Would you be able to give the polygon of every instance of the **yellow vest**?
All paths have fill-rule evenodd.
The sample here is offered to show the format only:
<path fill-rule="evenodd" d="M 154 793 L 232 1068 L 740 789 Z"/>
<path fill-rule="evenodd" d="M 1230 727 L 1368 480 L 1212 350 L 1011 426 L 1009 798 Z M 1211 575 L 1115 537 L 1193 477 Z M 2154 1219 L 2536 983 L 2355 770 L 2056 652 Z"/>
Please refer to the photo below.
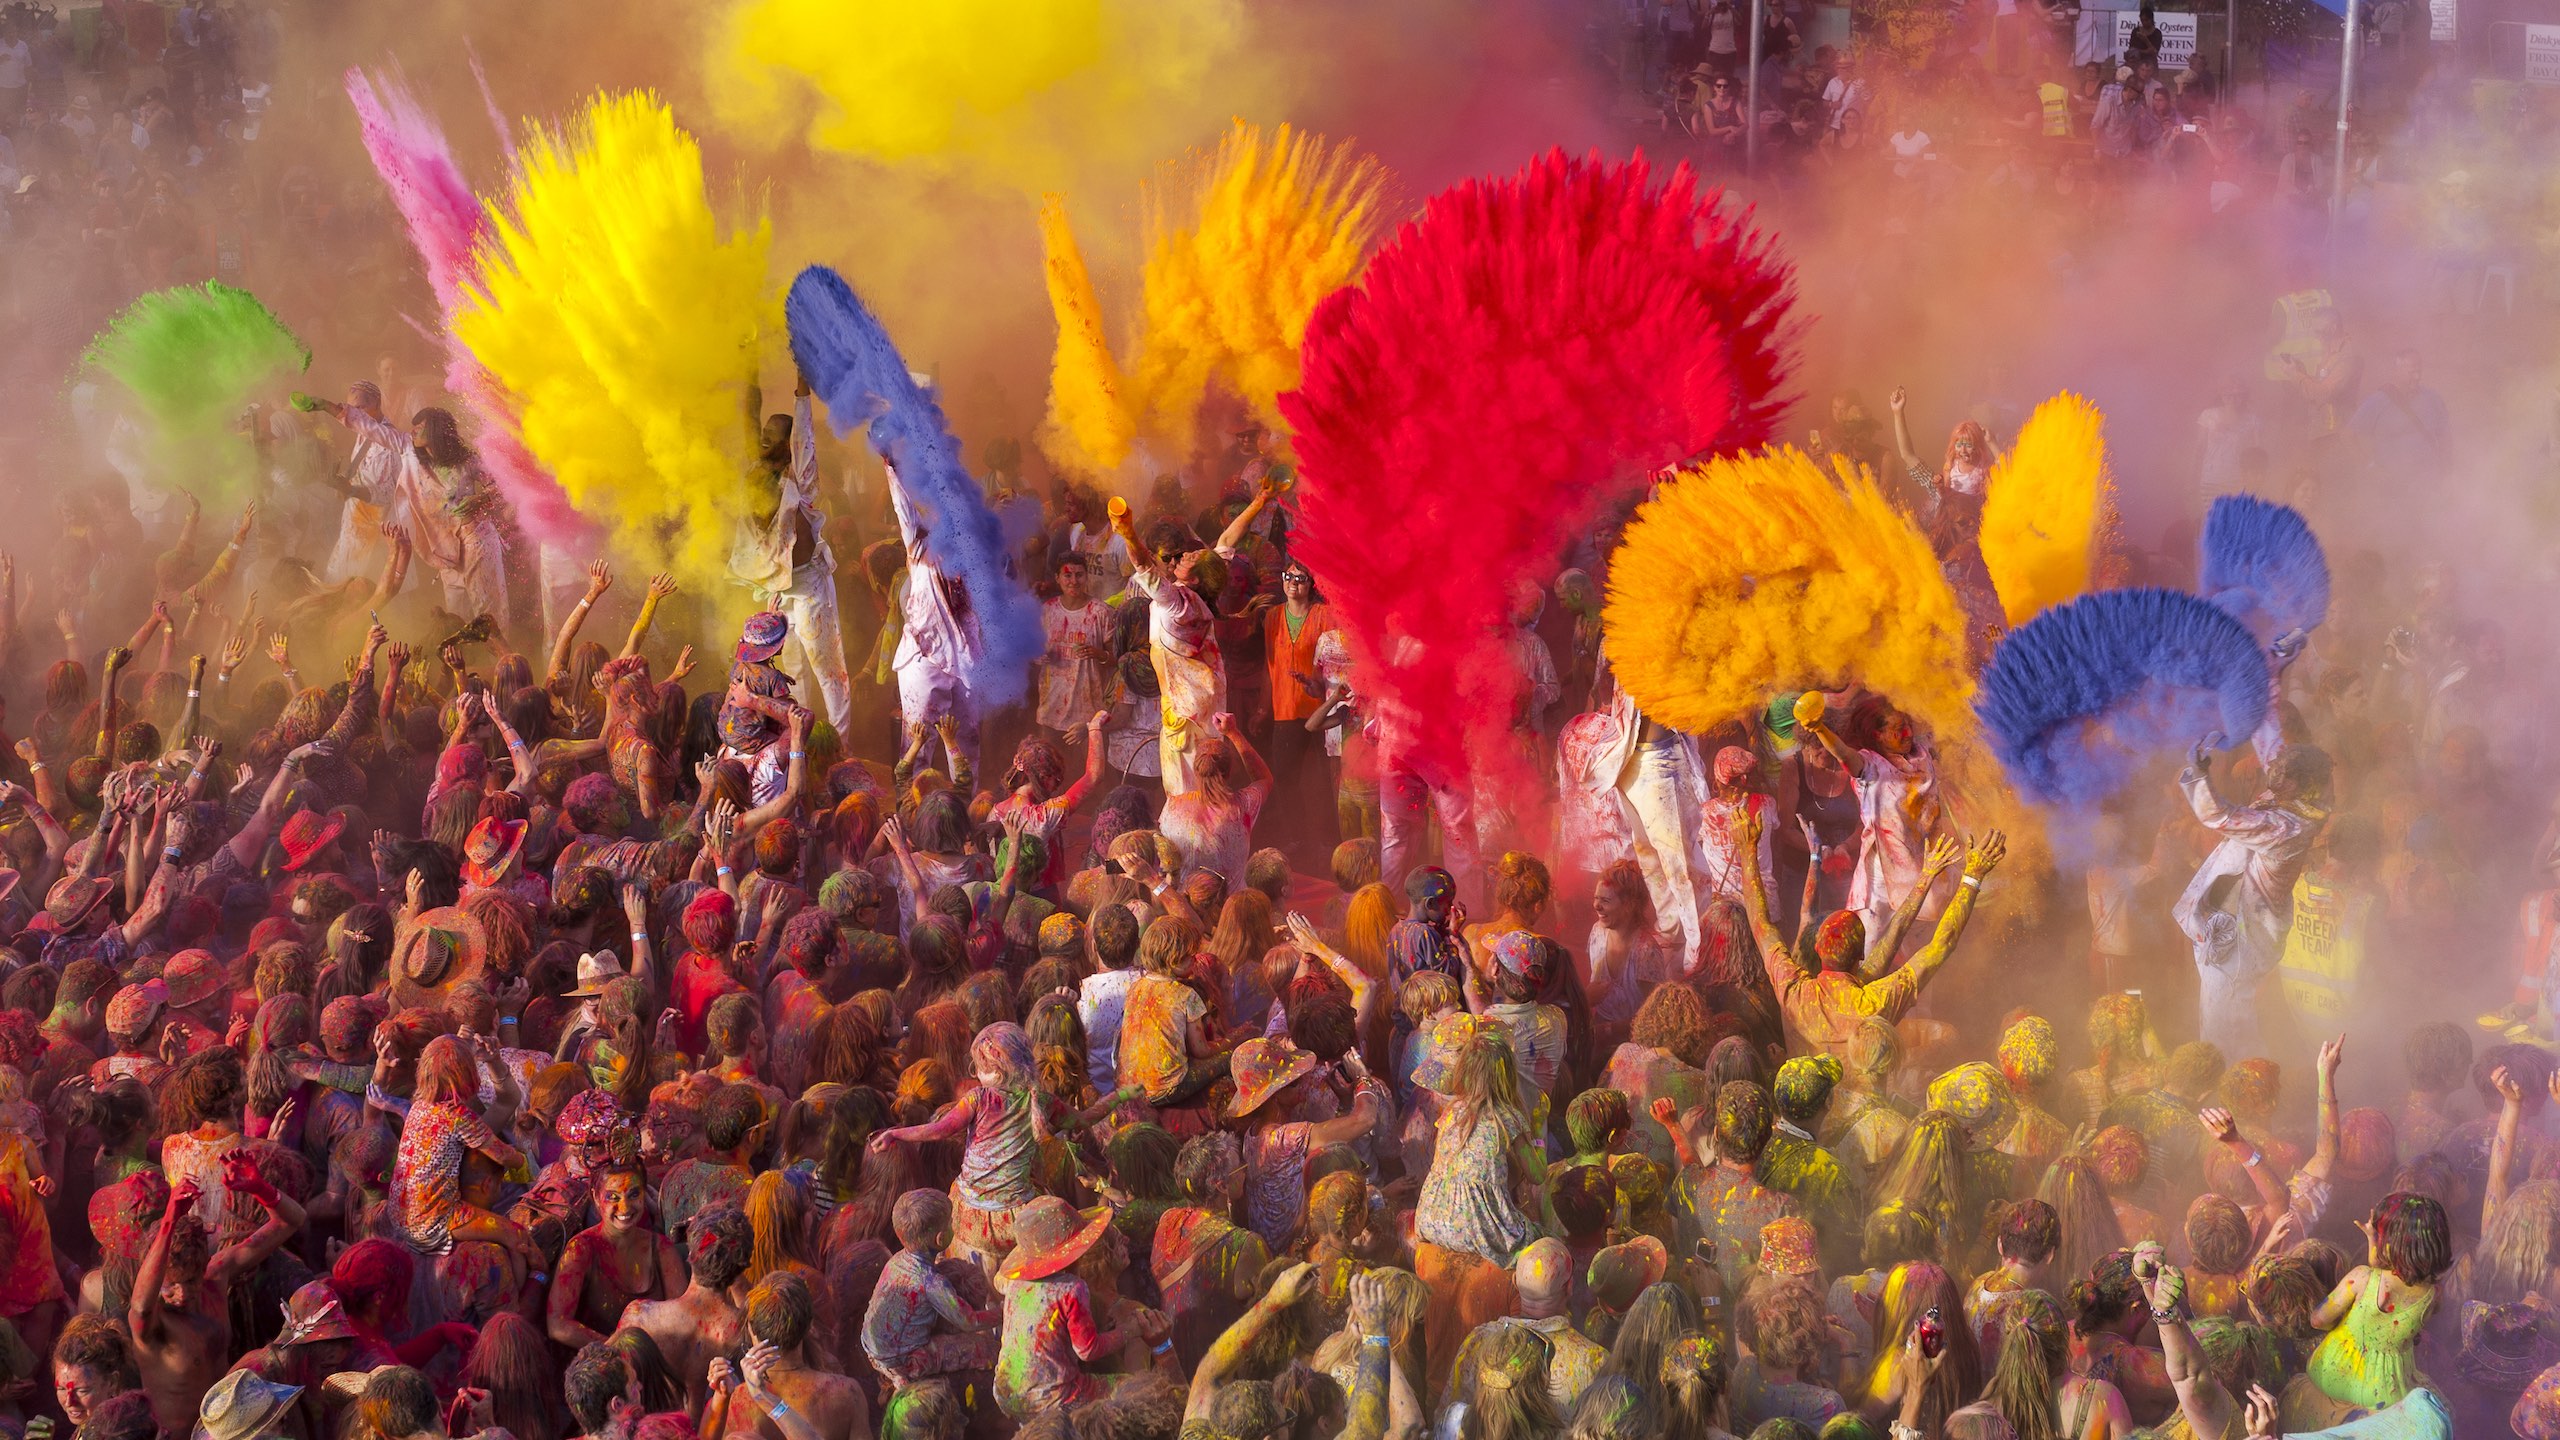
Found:
<path fill-rule="evenodd" d="M 2068 138 L 2070 134 L 2068 91 L 2059 83 L 2045 82 L 2038 87 L 2043 117 L 2042 135 L 2051 138 Z"/>
<path fill-rule="evenodd" d="M 2280 965 L 2280 978 L 2285 997 L 2297 1016 L 2307 1020 L 2331 1020 L 2342 1016 L 2353 999 L 2364 957 L 2367 925 L 2375 898 L 2371 891 L 2343 889 L 2310 872 L 2299 877 L 2293 891 L 2293 917 Z"/>

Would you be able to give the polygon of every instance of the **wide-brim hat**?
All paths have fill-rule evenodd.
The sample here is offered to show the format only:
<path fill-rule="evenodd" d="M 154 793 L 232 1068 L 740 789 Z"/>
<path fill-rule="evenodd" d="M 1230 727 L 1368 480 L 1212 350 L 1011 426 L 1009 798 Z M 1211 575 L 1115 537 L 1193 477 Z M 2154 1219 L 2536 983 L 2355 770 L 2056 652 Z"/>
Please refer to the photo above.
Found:
<path fill-rule="evenodd" d="M 106 876 L 83 876 L 74 874 L 63 877 L 47 893 L 44 909 L 47 917 L 60 932 L 72 932 L 86 922 L 114 888 L 114 881 Z"/>
<path fill-rule="evenodd" d="M 1106 1208 L 1080 1213 L 1063 1199 L 1044 1195 L 1015 1211 L 1016 1246 L 1001 1268 L 999 1278 L 1008 1281 L 1038 1280 L 1052 1276 L 1076 1264 L 1110 1226 L 1110 1213 Z"/>
<path fill-rule="evenodd" d="M 295 813 L 282 828 L 278 843 L 285 852 L 283 868 L 290 872 L 299 872 L 338 838 L 345 829 L 345 818 L 337 813 L 303 810 Z"/>
<path fill-rule="evenodd" d="M 741 638 L 734 653 L 739 661 L 758 663 L 770 660 L 783 648 L 788 636 L 788 620 L 783 614 L 771 611 L 761 611 L 749 617 L 742 628 Z"/>
<path fill-rule="evenodd" d="M 173 1009 L 188 1009 L 209 1000 L 228 988 L 224 966 L 207 950 L 189 948 L 174 955 L 164 965 L 160 977 L 167 989 L 167 1005 Z"/>
<path fill-rule="evenodd" d="M 1258 1037 L 1244 1041 L 1235 1051 L 1230 1071 L 1237 1089 L 1227 1111 L 1230 1117 L 1241 1118 L 1253 1112 L 1281 1090 L 1312 1072 L 1317 1062 L 1314 1055 L 1298 1049 L 1285 1039 Z"/>
<path fill-rule="evenodd" d="M 345 1316 L 340 1299 L 330 1281 L 316 1278 L 299 1287 L 283 1307 L 286 1322 L 276 1336 L 276 1344 L 286 1346 L 355 1338 L 358 1333 Z"/>
<path fill-rule="evenodd" d="M 197 1424 L 193 1432 L 194 1440 L 247 1440 L 265 1433 L 290 1408 L 302 1392 L 302 1387 L 271 1382 L 250 1370 L 231 1370 L 203 1395 Z"/>
<path fill-rule="evenodd" d="M 145 1033 L 165 1007 L 168 995 L 167 987 L 161 979 L 154 978 L 137 984 L 128 984 L 118 990 L 108 1003 L 105 1020 L 108 1030 L 116 1035 L 137 1036 Z"/>
<path fill-rule="evenodd" d="M 524 842 L 528 828 L 526 820 L 490 818 L 481 819 L 468 835 L 464 848 L 463 877 L 474 886 L 493 887 L 502 883 L 512 869 Z"/>
<path fill-rule="evenodd" d="M 612 950 L 583 953 L 579 958 L 576 971 L 577 987 L 566 993 L 564 998 L 583 999 L 600 997 L 613 980 L 628 978 L 628 973 Z"/>
<path fill-rule="evenodd" d="M 352 1401 L 362 1396 L 374 1376 L 402 1368 L 396 1365 L 383 1365 L 367 1370 L 334 1372 L 321 1383 L 325 1395 L 341 1401 Z"/>
<path fill-rule="evenodd" d="M 390 968 L 393 978 L 424 988 L 434 988 L 475 973 L 486 950 L 486 930 L 477 918 L 459 907 L 448 906 L 422 912 L 397 940 Z"/>

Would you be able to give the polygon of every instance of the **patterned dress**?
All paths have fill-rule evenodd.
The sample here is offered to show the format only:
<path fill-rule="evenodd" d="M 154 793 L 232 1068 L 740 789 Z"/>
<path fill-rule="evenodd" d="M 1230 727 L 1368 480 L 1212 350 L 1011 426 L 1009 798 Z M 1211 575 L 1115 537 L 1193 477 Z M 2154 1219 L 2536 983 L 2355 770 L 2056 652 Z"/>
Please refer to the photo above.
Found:
<path fill-rule="evenodd" d="M 498 1136 L 477 1113 L 456 1102 L 413 1103 L 403 1124 L 389 1191 L 394 1222 L 411 1247 L 423 1253 L 440 1253 L 451 1245 L 448 1225 L 461 1206 L 460 1173 L 467 1151 L 495 1147 Z"/>
<path fill-rule="evenodd" d="M 1434 1161 L 1422 1188 L 1416 1214 L 1416 1232 L 1419 1239 L 1447 1250 L 1476 1255 L 1497 1266 L 1509 1267 L 1516 1252 L 1538 1234 L 1528 1217 L 1513 1202 L 1510 1184 L 1511 1155 L 1525 1132 L 1515 1113 L 1500 1109 L 1489 1111 L 1468 1127 L 1454 1108 L 1440 1119 Z"/>

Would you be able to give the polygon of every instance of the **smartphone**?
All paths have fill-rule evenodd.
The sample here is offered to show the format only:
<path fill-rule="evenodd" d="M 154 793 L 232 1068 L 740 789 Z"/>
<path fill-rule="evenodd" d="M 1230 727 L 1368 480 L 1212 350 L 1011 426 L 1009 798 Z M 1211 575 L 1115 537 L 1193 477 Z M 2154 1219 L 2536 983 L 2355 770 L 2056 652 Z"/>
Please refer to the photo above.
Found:
<path fill-rule="evenodd" d="M 1945 1334 L 1939 1307 L 1932 1306 L 1924 1314 L 1917 1326 L 1917 1335 L 1920 1351 L 1924 1357 L 1934 1359 L 1942 1353 L 1945 1342 Z"/>
<path fill-rule="evenodd" d="M 1708 1264 L 1715 1264 L 1717 1260 L 1717 1246 L 1712 1238 L 1702 1236 L 1695 1241 L 1694 1248 L 1695 1259 Z"/>

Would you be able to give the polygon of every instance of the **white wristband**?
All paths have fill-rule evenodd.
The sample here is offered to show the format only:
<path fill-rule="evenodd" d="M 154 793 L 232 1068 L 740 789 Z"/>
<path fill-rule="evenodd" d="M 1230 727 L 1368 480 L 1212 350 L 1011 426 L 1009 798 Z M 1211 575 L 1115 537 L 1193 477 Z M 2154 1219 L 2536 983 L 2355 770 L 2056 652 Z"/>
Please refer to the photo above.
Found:
<path fill-rule="evenodd" d="M 1969 875 L 1961 878 L 1960 883 L 1962 887 L 1978 889 L 1981 883 L 1979 877 Z"/>
<path fill-rule="evenodd" d="M 188 698 L 200 698 L 201 694 L 201 690 L 197 688 L 190 688 L 187 692 Z"/>

